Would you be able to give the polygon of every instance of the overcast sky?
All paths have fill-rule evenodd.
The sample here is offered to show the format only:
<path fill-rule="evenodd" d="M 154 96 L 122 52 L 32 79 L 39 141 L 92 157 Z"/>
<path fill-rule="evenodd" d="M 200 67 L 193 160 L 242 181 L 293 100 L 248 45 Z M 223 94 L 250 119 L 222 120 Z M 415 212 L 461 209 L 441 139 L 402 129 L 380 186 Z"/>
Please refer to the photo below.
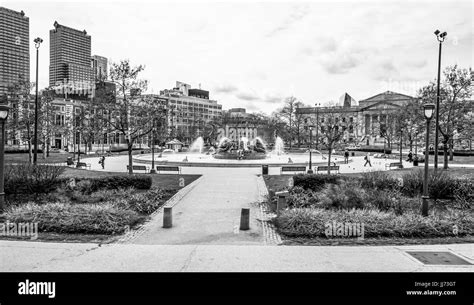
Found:
<path fill-rule="evenodd" d="M 309 105 L 338 101 L 345 91 L 358 101 L 387 90 L 414 95 L 417 88 L 436 77 L 438 48 L 434 30 L 448 31 L 447 41 L 443 45 L 442 66 L 457 64 L 464 67 L 472 66 L 474 45 L 473 5 L 471 1 L 443 1 L 434 3 L 429 1 L 384 3 L 347 1 L 279 2 L 221 1 L 190 3 L 181 1 L 177 3 L 139 1 L 5 1 L 1 0 L 0 5 L 18 11 L 23 10 L 30 19 L 30 41 L 39 36 L 45 40 L 40 50 L 40 88 L 48 86 L 49 46 L 49 30 L 53 28 L 54 21 L 81 30 L 85 29 L 92 37 L 92 54 L 105 56 L 112 61 L 128 58 L 134 64 L 144 64 L 146 68 L 141 77 L 149 81 L 149 92 L 158 93 L 161 89 L 172 88 L 178 80 L 210 91 L 211 99 L 216 99 L 224 108 L 245 107 L 249 111 L 263 111 L 269 113 L 281 105 L 282 98 L 292 95 Z M 35 74 L 35 48 L 31 43 L 31 79 Z"/>

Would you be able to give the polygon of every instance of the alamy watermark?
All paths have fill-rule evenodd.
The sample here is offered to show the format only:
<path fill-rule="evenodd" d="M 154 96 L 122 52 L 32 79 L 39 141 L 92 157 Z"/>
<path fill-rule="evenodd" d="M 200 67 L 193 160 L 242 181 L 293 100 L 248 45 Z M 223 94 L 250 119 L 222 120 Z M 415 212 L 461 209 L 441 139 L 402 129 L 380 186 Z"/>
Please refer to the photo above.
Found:
<path fill-rule="evenodd" d="M 356 222 L 338 222 L 335 221 L 331 222 L 327 222 L 325 225 L 325 234 L 327 238 L 336 237 L 356 237 L 361 240 L 364 239 L 364 223 Z"/>
<path fill-rule="evenodd" d="M 54 87 L 55 93 L 63 95 L 68 94 L 74 95 L 95 96 L 95 86 L 94 82 L 88 81 L 67 81 L 67 78 L 62 81 L 57 81 Z"/>
<path fill-rule="evenodd" d="M 16 223 L 8 221 L 4 223 L 0 223 L 0 236 L 19 237 L 30 237 L 31 240 L 36 240 L 38 237 L 38 223 Z"/>

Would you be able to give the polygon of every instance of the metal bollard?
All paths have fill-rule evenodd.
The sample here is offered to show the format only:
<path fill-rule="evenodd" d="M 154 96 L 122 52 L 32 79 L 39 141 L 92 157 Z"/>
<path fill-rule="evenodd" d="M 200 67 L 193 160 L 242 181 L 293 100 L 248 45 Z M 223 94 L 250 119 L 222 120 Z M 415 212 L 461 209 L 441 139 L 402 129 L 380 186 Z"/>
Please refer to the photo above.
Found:
<path fill-rule="evenodd" d="M 276 204 L 272 203 L 274 202 L 272 201 L 275 195 L 275 191 L 272 189 L 270 189 L 268 190 L 269 202 L 270 209 L 273 213 L 276 209 Z"/>
<path fill-rule="evenodd" d="M 163 224 L 163 228 L 171 228 L 172 226 L 172 207 L 164 207 Z"/>
<path fill-rule="evenodd" d="M 283 191 L 281 192 L 277 192 L 276 195 L 278 196 L 277 207 L 277 214 L 278 214 L 284 209 L 287 207 L 287 200 L 286 200 L 289 195 L 289 192 L 287 191 Z"/>
<path fill-rule="evenodd" d="M 249 230 L 250 216 L 250 209 L 248 208 L 242 208 L 241 212 L 240 229 L 241 230 Z"/>

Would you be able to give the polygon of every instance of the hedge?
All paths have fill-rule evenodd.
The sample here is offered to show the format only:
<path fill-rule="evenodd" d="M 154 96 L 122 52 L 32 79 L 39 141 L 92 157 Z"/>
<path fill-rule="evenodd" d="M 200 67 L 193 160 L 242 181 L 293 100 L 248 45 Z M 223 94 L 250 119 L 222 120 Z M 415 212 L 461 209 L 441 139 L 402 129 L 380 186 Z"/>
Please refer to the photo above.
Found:
<path fill-rule="evenodd" d="M 64 169 L 64 167 L 53 165 L 36 165 L 28 163 L 22 163 L 17 165 L 11 165 L 9 164 L 5 165 L 4 178 L 4 184 L 5 194 L 25 194 L 48 193 L 60 186 L 63 180 L 59 178 Z"/>
<path fill-rule="evenodd" d="M 295 187 L 298 186 L 304 189 L 309 189 L 314 191 L 318 191 L 322 189 L 326 184 L 338 184 L 341 180 L 346 179 L 342 175 L 312 174 L 298 174 L 293 177 L 294 185 Z"/>
<path fill-rule="evenodd" d="M 146 190 L 151 188 L 152 184 L 152 179 L 150 176 L 142 175 L 118 175 L 116 176 L 97 177 L 91 178 L 77 178 L 76 181 L 80 190 L 84 193 L 91 193 L 96 191 L 100 189 L 116 189 L 134 187 L 132 188 Z"/>

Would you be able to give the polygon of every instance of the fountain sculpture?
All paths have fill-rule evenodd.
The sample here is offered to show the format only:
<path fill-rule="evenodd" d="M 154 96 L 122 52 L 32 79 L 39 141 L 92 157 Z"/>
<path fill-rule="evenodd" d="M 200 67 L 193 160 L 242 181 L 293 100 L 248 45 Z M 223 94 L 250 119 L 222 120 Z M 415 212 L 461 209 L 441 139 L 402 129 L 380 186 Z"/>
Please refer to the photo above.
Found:
<path fill-rule="evenodd" d="M 266 159 L 266 150 L 265 146 L 263 142 L 260 138 L 256 138 L 251 142 L 245 137 L 240 138 L 238 141 L 233 141 L 228 138 L 224 137 L 219 142 L 217 150 L 213 156 L 217 159 L 247 160 L 251 160 Z"/>

